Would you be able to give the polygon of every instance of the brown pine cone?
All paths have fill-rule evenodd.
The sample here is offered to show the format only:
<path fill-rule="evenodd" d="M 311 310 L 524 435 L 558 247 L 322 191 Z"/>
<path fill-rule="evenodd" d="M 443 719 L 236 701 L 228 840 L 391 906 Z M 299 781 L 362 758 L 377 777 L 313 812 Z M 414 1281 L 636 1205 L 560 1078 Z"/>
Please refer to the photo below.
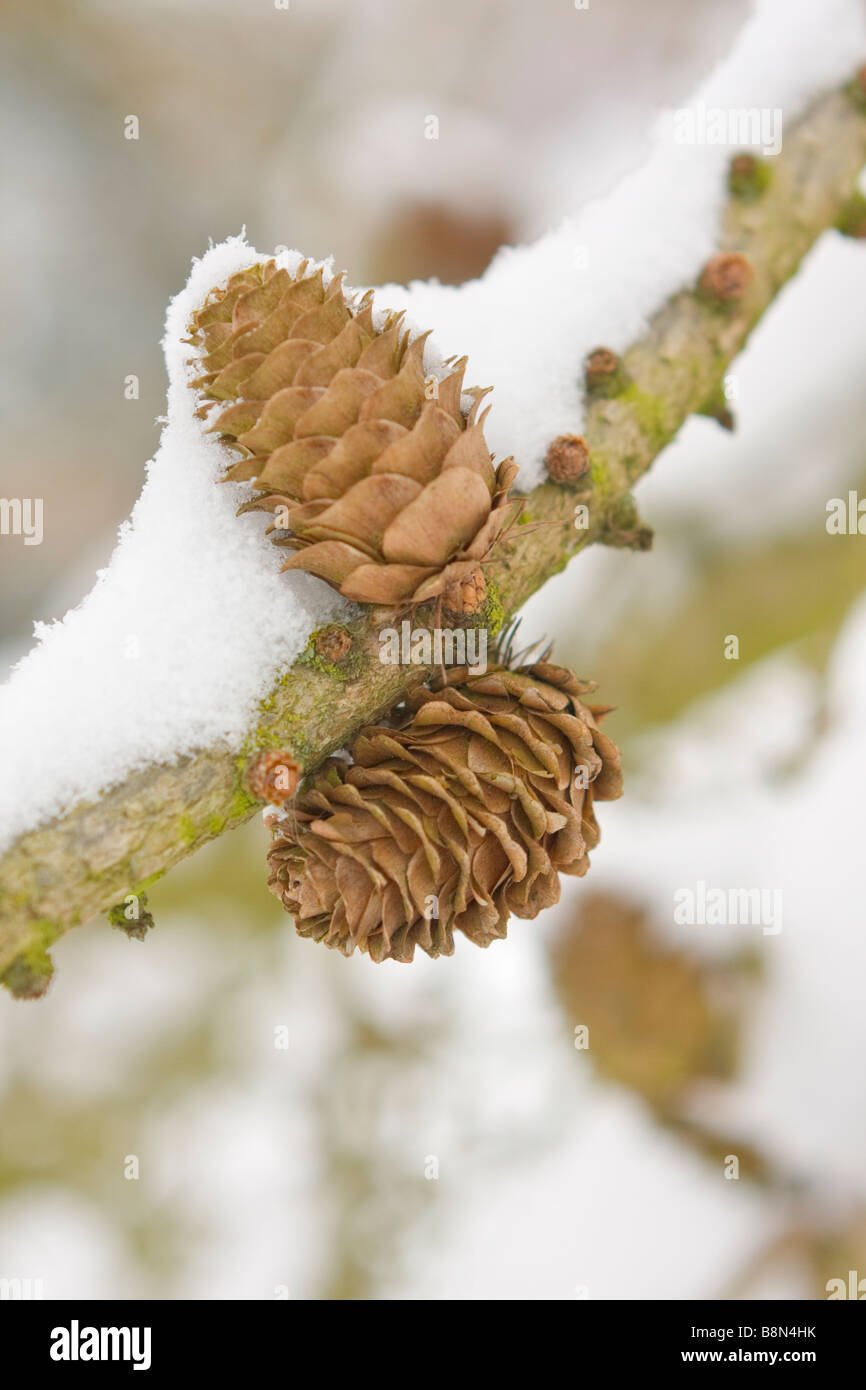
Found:
<path fill-rule="evenodd" d="M 429 385 L 423 372 L 424 336 L 410 342 L 399 315 L 391 315 L 380 332 L 374 329 L 371 294 L 354 303 L 345 297 L 340 276 L 324 287 L 321 269 L 307 275 L 304 262 L 294 277 L 271 261 L 238 273 L 194 315 L 190 340 L 200 348 L 204 373 L 192 384 L 203 393 L 202 416 L 218 402 L 224 406 L 210 428 L 244 453 L 225 476 L 254 483 L 260 494 L 241 508 L 271 510 L 275 523 L 268 529 L 275 542 L 295 549 L 283 568 L 305 570 L 322 578 L 352 600 L 387 605 L 415 604 L 438 597 L 474 571 L 502 530 L 509 512 L 508 490 L 518 470 L 511 458 L 494 467 L 477 413 L 485 391 L 468 390 L 474 404 L 466 416 L 462 410 L 464 358 L 444 380 Z"/>
<path fill-rule="evenodd" d="M 295 919 L 296 931 L 350 955 L 357 946 L 376 960 L 412 961 L 416 945 L 433 957 L 453 953 L 455 929 L 482 947 L 505 935 L 510 914 L 529 919 L 560 898 L 559 873 L 583 876 L 599 836 L 592 803 L 621 795 L 620 753 L 578 696 L 592 688 L 564 668 L 542 661 L 515 669 L 495 667 L 473 678 L 466 667 L 448 670 L 445 686 L 413 690 L 391 724 L 362 729 L 350 750 L 353 762 L 331 758 L 296 800 L 290 816 L 272 824 L 269 886 Z"/>

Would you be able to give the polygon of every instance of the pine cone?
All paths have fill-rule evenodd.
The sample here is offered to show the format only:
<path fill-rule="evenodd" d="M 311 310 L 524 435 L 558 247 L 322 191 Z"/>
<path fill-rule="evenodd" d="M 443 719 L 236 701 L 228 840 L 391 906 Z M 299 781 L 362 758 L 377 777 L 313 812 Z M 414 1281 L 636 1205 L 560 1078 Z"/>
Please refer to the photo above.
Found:
<path fill-rule="evenodd" d="M 703 961 L 680 947 L 670 945 L 655 931 L 648 911 L 618 896 L 595 892 L 582 899 L 579 924 L 568 923 L 553 948 L 554 984 L 568 1016 L 588 1027 L 591 1058 L 602 1076 L 635 1090 L 663 1111 L 680 1102 L 689 1087 L 706 1078 L 729 1079 L 735 1067 L 738 1031 L 737 977 L 731 963 Z"/>
<path fill-rule="evenodd" d="M 429 601 L 473 573 L 502 530 L 508 513 L 508 490 L 518 470 L 511 458 L 494 467 L 477 413 L 485 391 L 468 390 L 474 402 L 467 416 L 462 409 L 464 359 L 451 363 L 452 370 L 429 398 L 422 364 L 426 334 L 410 343 L 400 315 L 390 315 L 381 331 L 374 329 L 371 293 L 356 303 L 346 300 L 339 276 L 324 289 L 321 269 L 309 275 L 303 262 L 294 278 L 271 261 L 238 273 L 194 315 L 190 341 L 199 346 L 205 371 L 193 384 L 205 398 L 199 414 L 206 415 L 218 401 L 225 406 L 210 428 L 244 452 L 225 477 L 254 482 L 261 494 L 240 508 L 271 510 L 276 520 L 268 530 L 275 542 L 295 549 L 283 569 L 303 569 L 324 579 L 349 599 L 391 606 Z"/>
<path fill-rule="evenodd" d="M 294 804 L 290 816 L 272 822 L 269 886 L 295 919 L 296 931 L 350 955 L 357 946 L 376 960 L 412 961 L 416 945 L 433 957 L 452 954 L 455 929 L 482 947 L 505 935 L 510 914 L 529 919 L 560 898 L 559 873 L 583 876 L 599 836 L 592 801 L 617 798 L 622 791 L 619 752 L 578 697 L 591 688 L 565 669 L 542 661 L 513 670 L 499 666 L 473 678 L 466 667 L 449 669 L 444 688 L 416 687 L 389 725 L 362 729 L 351 748 L 352 762 L 329 759 Z"/>

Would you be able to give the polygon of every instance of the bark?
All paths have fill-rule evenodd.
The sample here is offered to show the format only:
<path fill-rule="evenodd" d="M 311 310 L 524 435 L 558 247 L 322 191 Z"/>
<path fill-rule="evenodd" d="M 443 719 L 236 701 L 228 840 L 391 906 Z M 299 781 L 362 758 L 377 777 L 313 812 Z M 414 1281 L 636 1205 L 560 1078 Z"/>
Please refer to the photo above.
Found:
<path fill-rule="evenodd" d="M 575 485 L 540 485 L 527 498 L 523 521 L 544 524 L 516 524 L 486 572 L 491 595 L 477 622 L 492 631 L 580 550 L 595 542 L 645 548 L 650 538 L 636 513 L 631 489 L 692 412 L 719 413 L 722 377 L 752 329 L 818 236 L 841 221 L 866 154 L 866 107 L 857 84 L 820 99 L 786 136 L 783 152 L 769 163 L 769 184 L 755 197 L 732 193 L 720 230 L 719 249 L 747 256 L 754 274 L 742 298 L 719 303 L 697 288 L 679 293 L 660 308 L 641 339 L 624 354 L 611 388 L 592 395 L 583 431 L 592 458 L 590 472 Z M 274 687 L 242 754 L 215 747 L 134 774 L 99 798 L 19 837 L 0 862 L 0 972 L 14 994 L 33 997 L 43 990 L 51 974 L 47 948 L 61 932 L 146 890 L 148 884 L 200 846 L 250 817 L 261 805 L 249 791 L 248 777 L 261 750 L 280 749 L 307 771 L 348 740 L 359 726 L 384 714 L 413 682 L 431 673 L 424 667 L 380 664 L 378 633 L 395 621 L 367 611 L 348 625 L 352 649 L 336 662 L 323 655 L 321 636 Z M 586 530 L 573 525 L 577 505 L 589 509 Z M 412 625 L 433 624 L 434 614 L 421 609 Z"/>

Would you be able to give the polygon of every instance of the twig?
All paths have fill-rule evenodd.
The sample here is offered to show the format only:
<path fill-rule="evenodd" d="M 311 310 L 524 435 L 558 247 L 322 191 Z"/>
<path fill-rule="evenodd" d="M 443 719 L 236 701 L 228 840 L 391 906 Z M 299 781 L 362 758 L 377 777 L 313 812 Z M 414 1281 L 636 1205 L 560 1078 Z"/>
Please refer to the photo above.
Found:
<path fill-rule="evenodd" d="M 731 194 L 718 244 L 747 258 L 754 273 L 742 297 L 718 303 L 703 289 L 678 293 L 659 310 L 642 339 L 623 355 L 620 392 L 590 399 L 584 432 L 592 460 L 589 474 L 569 487 L 543 483 L 528 496 L 524 520 L 553 524 L 516 526 L 486 574 L 495 601 L 481 614 L 481 625 L 495 628 L 577 552 L 593 542 L 647 546 L 648 532 L 639 522 L 630 490 L 687 418 L 717 398 L 726 368 L 774 297 L 821 232 L 837 224 L 866 157 L 866 110 L 857 85 L 819 100 L 786 136 L 783 152 L 773 162 L 768 185 L 756 199 Z M 314 643 L 273 689 L 242 756 L 217 747 L 133 774 L 103 796 L 21 836 L 0 862 L 0 972 L 13 993 L 31 997 L 43 991 L 52 971 L 46 948 L 66 929 L 131 898 L 131 910 L 152 881 L 209 840 L 248 819 L 260 804 L 249 791 L 248 772 L 262 750 L 279 749 L 306 771 L 344 743 L 359 726 L 382 715 L 399 700 L 409 684 L 432 673 L 434 667 L 381 664 L 378 656 L 382 614 L 365 613 L 347 626 L 353 643 L 347 655 L 331 662 Z M 586 528 L 575 528 L 575 507 L 586 507 Z"/>

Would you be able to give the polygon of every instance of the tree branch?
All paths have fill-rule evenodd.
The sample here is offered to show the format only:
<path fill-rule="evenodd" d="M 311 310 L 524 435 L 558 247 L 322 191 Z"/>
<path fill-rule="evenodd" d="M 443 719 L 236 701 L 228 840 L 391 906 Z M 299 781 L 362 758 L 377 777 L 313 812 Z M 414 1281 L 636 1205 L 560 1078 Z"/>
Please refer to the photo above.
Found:
<path fill-rule="evenodd" d="M 821 232 L 840 222 L 866 154 L 866 107 L 860 86 L 821 98 L 786 137 L 783 152 L 772 161 L 768 186 L 752 197 L 748 186 L 732 193 L 720 233 L 719 246 L 747 257 L 755 275 L 741 298 L 721 303 L 699 290 L 679 292 L 657 312 L 644 336 L 625 353 L 612 380 L 613 394 L 593 388 L 584 431 L 592 465 L 585 477 L 565 487 L 545 482 L 529 495 L 523 520 L 546 525 L 515 526 L 486 572 L 492 597 L 477 624 L 493 630 L 578 551 L 594 542 L 645 546 L 648 534 L 638 521 L 630 490 L 691 413 L 714 410 L 725 370 L 766 308 Z M 212 838 L 248 819 L 260 805 L 249 789 L 248 774 L 259 752 L 279 748 L 307 771 L 346 742 L 359 726 L 384 714 L 428 667 L 380 664 L 378 634 L 390 622 L 381 612 L 366 612 L 347 625 L 352 641 L 349 653 L 331 662 L 312 643 L 263 703 L 260 720 L 241 755 L 217 747 L 136 773 L 92 803 L 79 805 L 48 824 L 22 835 L 0 862 L 0 974 L 15 994 L 33 997 L 45 989 L 52 970 L 46 949 L 63 931 L 135 894 L 139 899 L 150 882 Z M 587 507 L 586 529 L 575 529 L 575 506 Z M 432 614 L 420 612 L 412 624 L 433 623 Z"/>

